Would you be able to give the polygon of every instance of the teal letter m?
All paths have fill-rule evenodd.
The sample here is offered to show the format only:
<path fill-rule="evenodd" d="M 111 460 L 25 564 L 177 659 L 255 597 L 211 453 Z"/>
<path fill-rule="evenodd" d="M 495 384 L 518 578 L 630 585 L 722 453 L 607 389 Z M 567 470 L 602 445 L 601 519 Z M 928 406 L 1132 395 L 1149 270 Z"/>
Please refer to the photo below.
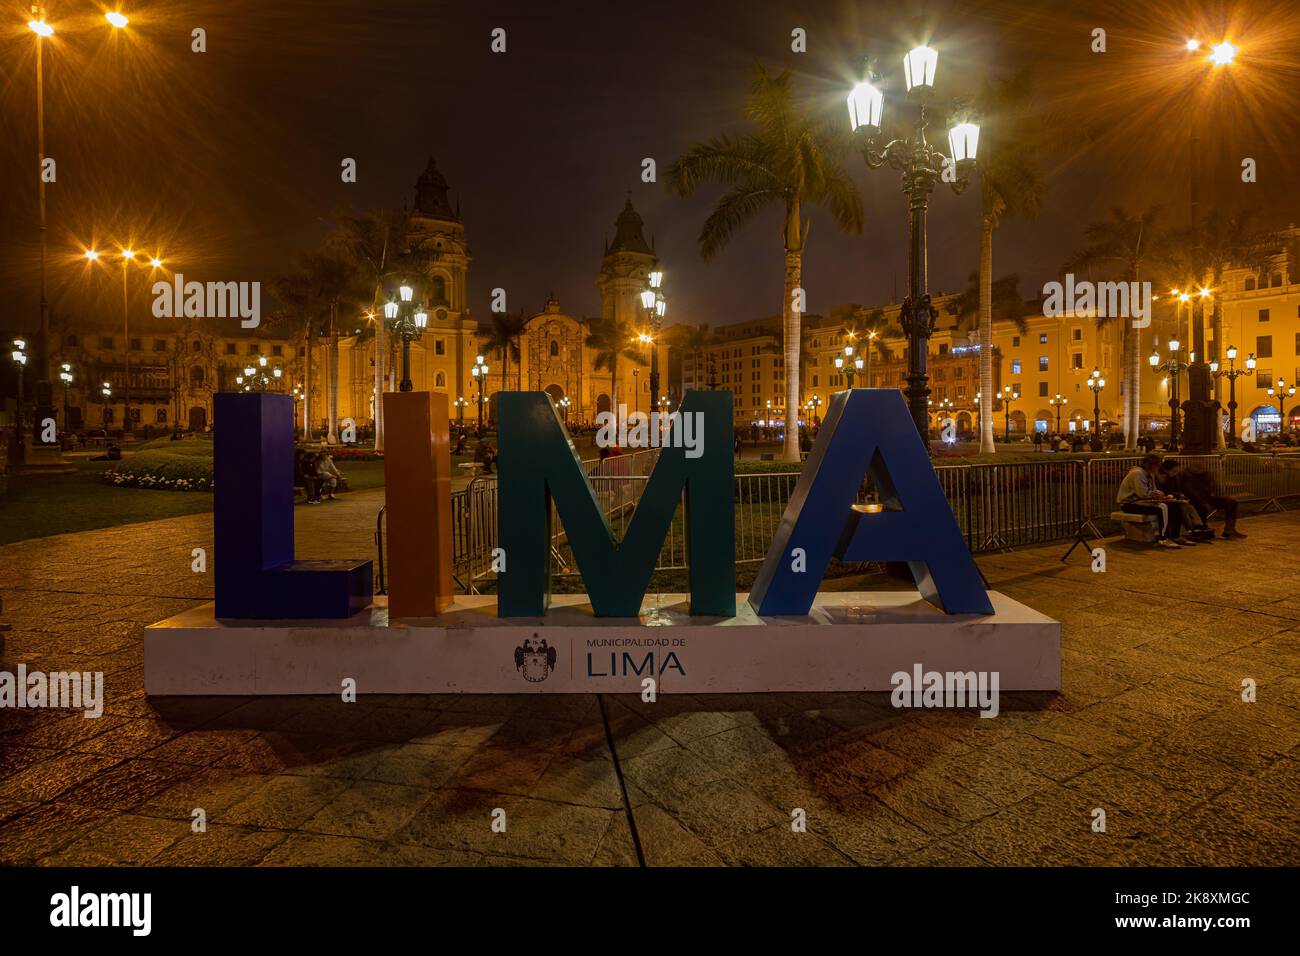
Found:
<path fill-rule="evenodd" d="M 545 392 L 499 392 L 499 460 L 498 543 L 505 553 L 505 570 L 499 575 L 499 617 L 540 616 L 550 604 L 552 501 L 559 514 L 596 616 L 636 617 L 679 502 L 684 499 L 684 519 L 692 614 L 735 616 L 734 472 L 731 392 L 690 391 L 681 404 L 679 420 L 675 420 L 621 542 L 616 542 L 608 519 L 553 403 Z"/>

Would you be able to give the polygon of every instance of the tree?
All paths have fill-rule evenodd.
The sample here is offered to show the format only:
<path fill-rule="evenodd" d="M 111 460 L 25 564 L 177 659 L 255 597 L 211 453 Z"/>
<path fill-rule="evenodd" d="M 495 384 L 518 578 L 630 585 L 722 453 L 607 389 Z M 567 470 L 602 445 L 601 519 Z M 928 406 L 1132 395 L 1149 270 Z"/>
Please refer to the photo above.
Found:
<path fill-rule="evenodd" d="M 502 390 L 508 389 L 507 372 L 511 358 L 517 363 L 521 361 L 520 340 L 526 328 L 528 320 L 522 312 L 517 314 L 507 313 L 493 313 L 490 318 L 489 332 L 481 338 L 485 351 L 500 351 L 503 357 L 501 372 L 502 376 Z"/>
<path fill-rule="evenodd" d="M 714 340 L 712 329 L 706 324 L 699 325 L 681 325 L 673 327 L 671 345 L 691 356 L 694 372 L 693 379 L 698 389 L 701 373 L 701 355 Z"/>
<path fill-rule="evenodd" d="M 585 338 L 585 346 L 593 351 L 593 365 L 596 370 L 608 369 L 611 373 L 611 410 L 617 414 L 618 407 L 617 386 L 617 370 L 620 357 L 626 357 L 637 362 L 646 362 L 646 356 L 635 346 L 630 325 L 611 317 L 603 317 L 590 320 L 588 333 Z"/>
<path fill-rule="evenodd" d="M 1032 310 L 1019 291 L 1020 277 L 1018 273 L 1008 274 L 986 284 L 980 272 L 969 273 L 967 287 L 947 307 L 948 313 L 958 319 L 958 329 L 965 331 L 979 328 L 983 320 L 986 293 L 989 298 L 989 311 L 994 319 L 1013 322 L 1018 332 L 1025 334 L 1028 330 L 1027 318 Z"/>
<path fill-rule="evenodd" d="M 997 292 L 994 288 L 992 255 L 993 232 L 1007 216 L 1037 217 L 1047 188 L 1038 165 L 1040 156 L 1049 149 L 1051 122 L 1033 107 L 1031 74 L 1023 70 L 1001 81 L 987 81 L 976 99 L 981 120 L 979 162 L 981 185 L 981 223 L 977 298 L 980 362 L 980 393 L 985 397 L 993 392 L 993 313 Z M 980 402 L 980 453 L 995 453 L 992 401 Z"/>
<path fill-rule="evenodd" d="M 366 286 L 366 281 L 349 260 L 327 247 L 322 251 L 314 252 L 305 257 L 304 264 L 311 299 L 316 303 L 323 321 L 323 329 L 328 338 L 327 353 L 328 387 L 328 424 L 326 441 L 332 445 L 338 442 L 338 413 L 339 346 L 342 315 L 359 309 L 368 299 L 370 290 Z"/>
<path fill-rule="evenodd" d="M 311 439 L 312 367 L 312 348 L 320 328 L 320 313 L 323 306 L 316 297 L 314 284 L 304 265 L 298 271 L 277 278 L 272 286 L 276 303 L 271 317 L 301 331 L 304 349 L 302 430 L 305 441 Z"/>
<path fill-rule="evenodd" d="M 1154 205 L 1135 217 L 1118 206 L 1112 208 L 1110 218 L 1087 225 L 1084 231 L 1086 246 L 1071 256 L 1063 267 L 1068 273 L 1079 267 L 1104 267 L 1115 271 L 1119 280 L 1140 283 L 1147 272 L 1159 269 L 1171 260 L 1170 234 L 1159 227 L 1160 209 Z M 1121 361 L 1126 449 L 1135 449 L 1140 427 L 1140 377 L 1143 360 L 1140 329 L 1135 327 L 1131 317 L 1123 317 L 1121 326 L 1122 354 Z"/>
<path fill-rule="evenodd" d="M 388 347 L 383 309 L 386 285 L 423 274 L 435 254 L 427 247 L 427 241 L 412 235 L 410 210 L 377 210 L 363 213 L 344 211 L 335 214 L 333 227 L 326 241 L 328 248 L 351 264 L 358 274 L 358 280 L 370 288 L 369 308 L 373 338 L 375 406 L 374 413 L 374 448 L 382 452 L 384 445 L 383 395 Z"/>
<path fill-rule="evenodd" d="M 805 204 L 824 204 L 841 230 L 861 232 L 864 212 L 859 192 L 837 158 L 848 145 L 847 123 L 816 115 L 796 101 L 789 70 L 772 77 L 761 65 L 756 67 L 744 113 L 753 130 L 737 137 L 724 135 L 690 147 L 667 171 L 666 184 L 685 198 L 706 182 L 729 187 L 703 224 L 698 241 L 703 260 L 710 261 L 741 227 L 751 222 L 762 211 L 773 206 L 781 209 L 784 262 L 782 307 L 786 382 L 786 424 L 783 457 L 789 461 L 799 461 L 798 416 L 800 393 L 801 318 L 803 309 L 802 264 L 810 223 L 801 215 Z"/>

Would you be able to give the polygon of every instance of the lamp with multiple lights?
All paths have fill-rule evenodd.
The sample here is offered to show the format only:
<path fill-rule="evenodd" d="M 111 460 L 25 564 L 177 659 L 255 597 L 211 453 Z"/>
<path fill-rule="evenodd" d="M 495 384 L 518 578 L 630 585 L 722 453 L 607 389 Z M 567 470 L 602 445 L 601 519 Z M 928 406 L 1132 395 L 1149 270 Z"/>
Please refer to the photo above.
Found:
<path fill-rule="evenodd" d="M 909 201 L 909 292 L 902 305 L 899 320 L 908 339 L 907 397 L 918 433 L 925 439 L 928 433 L 927 401 L 929 396 L 927 364 L 928 345 L 937 317 L 928 291 L 926 218 L 929 197 L 939 179 L 947 181 L 955 193 L 963 192 L 975 167 L 980 129 L 964 105 L 954 103 L 948 137 L 949 156 L 934 148 L 927 140 L 928 106 L 933 94 L 939 53 L 925 44 L 908 51 L 902 62 L 908 96 L 917 102 L 917 117 L 911 137 L 879 143 L 883 121 L 884 96 L 872 72 L 849 93 L 847 102 L 851 126 L 863 139 L 863 155 L 868 167 L 875 169 L 887 164 L 902 173 L 903 190 Z"/>
<path fill-rule="evenodd" d="M 410 372 L 410 343 L 414 338 L 419 337 L 427 326 L 428 317 L 423 307 L 414 303 L 412 286 L 407 282 L 403 282 L 398 288 L 398 298 L 387 301 L 384 306 L 384 317 L 395 333 L 402 339 L 402 379 L 399 386 L 400 392 L 408 392 L 414 390 Z"/>
<path fill-rule="evenodd" d="M 1179 410 L 1180 374 L 1190 368 L 1190 363 L 1179 360 L 1180 340 L 1175 337 L 1168 341 L 1169 358 L 1165 363 L 1161 362 L 1158 348 L 1154 348 L 1148 359 L 1151 369 L 1166 372 L 1169 377 L 1170 387 L 1171 429 L 1168 449 L 1172 452 L 1178 450 L 1180 425 Z"/>
<path fill-rule="evenodd" d="M 648 274 L 646 287 L 641 293 L 641 304 L 647 315 L 647 324 L 650 331 L 639 335 L 639 340 L 650 347 L 650 377 L 649 384 L 652 409 L 658 409 L 659 376 L 657 338 L 661 322 L 666 312 L 666 300 L 662 291 L 664 272 L 656 261 Z"/>
<path fill-rule="evenodd" d="M 483 406 L 485 399 L 485 390 L 489 366 L 485 363 L 483 355 L 478 355 L 474 364 L 471 368 L 471 374 L 476 384 L 477 390 L 476 402 L 478 406 L 478 426 L 480 433 L 483 428 Z"/>
<path fill-rule="evenodd" d="M 1241 369 L 1236 368 L 1235 363 L 1238 351 L 1235 345 L 1229 345 L 1225 353 L 1230 366 L 1223 370 L 1216 359 L 1210 363 L 1211 374 L 1216 378 L 1227 378 L 1229 383 L 1229 401 L 1228 405 L 1230 425 L 1227 445 L 1231 448 L 1237 448 L 1237 428 L 1236 415 L 1237 403 L 1235 395 L 1235 382 L 1238 377 L 1249 374 L 1254 374 L 1257 364 L 1254 353 L 1250 353 L 1245 360 L 1245 367 Z"/>
<path fill-rule="evenodd" d="M 283 371 L 279 366 L 270 366 L 266 356 L 259 356 L 257 364 L 246 366 L 243 370 L 243 374 L 236 377 L 236 383 L 243 392 L 262 392 L 276 390 L 277 383 L 282 379 Z"/>
<path fill-rule="evenodd" d="M 1279 424 L 1280 434 L 1289 434 L 1291 430 L 1286 417 L 1285 402 L 1288 397 L 1293 397 L 1296 393 L 1295 385 L 1287 386 L 1283 378 L 1277 378 L 1274 385 L 1265 390 L 1270 399 L 1277 397 L 1279 408 L 1280 419 Z"/>

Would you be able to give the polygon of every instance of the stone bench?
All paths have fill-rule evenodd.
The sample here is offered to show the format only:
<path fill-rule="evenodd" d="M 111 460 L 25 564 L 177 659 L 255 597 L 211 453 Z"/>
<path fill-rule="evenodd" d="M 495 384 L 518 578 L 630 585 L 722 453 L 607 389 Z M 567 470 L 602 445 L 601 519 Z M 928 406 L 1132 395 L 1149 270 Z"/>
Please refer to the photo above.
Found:
<path fill-rule="evenodd" d="M 1159 533 L 1158 519 L 1152 515 L 1132 514 L 1118 510 L 1110 513 L 1110 520 L 1120 524 L 1126 539 L 1141 543 L 1153 543 L 1157 540 Z"/>

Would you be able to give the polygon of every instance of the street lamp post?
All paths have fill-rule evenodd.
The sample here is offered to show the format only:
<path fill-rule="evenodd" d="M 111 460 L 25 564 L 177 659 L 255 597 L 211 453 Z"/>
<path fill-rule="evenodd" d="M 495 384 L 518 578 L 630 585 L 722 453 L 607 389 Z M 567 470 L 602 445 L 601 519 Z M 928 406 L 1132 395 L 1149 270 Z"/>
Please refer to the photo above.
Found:
<path fill-rule="evenodd" d="M 1189 364 L 1179 360 L 1180 341 L 1176 337 L 1169 340 L 1170 359 L 1162 365 L 1158 351 L 1154 348 L 1148 359 L 1150 365 L 1153 369 L 1167 372 L 1170 380 L 1171 433 L 1168 447 L 1171 452 L 1179 451 L 1179 375 L 1190 368 Z"/>
<path fill-rule="evenodd" d="M 1248 374 L 1253 374 L 1257 363 L 1253 353 L 1249 354 L 1245 361 L 1245 368 L 1239 370 L 1235 366 L 1235 361 L 1238 351 L 1235 345 L 1230 345 L 1226 350 L 1226 356 L 1229 362 L 1229 369 L 1221 370 L 1217 360 L 1210 363 L 1211 374 L 1216 378 L 1225 377 L 1229 380 L 1229 401 L 1228 406 L 1230 422 L 1230 434 L 1226 444 L 1231 448 L 1237 448 L 1237 427 L 1236 414 L 1237 404 L 1235 396 L 1235 382 L 1238 377 Z"/>
<path fill-rule="evenodd" d="M 1005 429 L 1005 434 L 1004 441 L 1009 442 L 1010 430 L 1010 407 L 1012 402 L 1019 399 L 1021 395 L 1019 390 L 1010 385 L 1005 385 L 999 396 L 1002 400 L 1004 405 Z"/>
<path fill-rule="evenodd" d="M 17 425 L 19 434 L 22 435 L 24 424 L 24 373 L 28 358 L 26 351 L 26 341 L 22 339 L 14 339 L 13 343 L 14 347 L 11 353 L 11 358 L 16 363 L 18 392 L 17 396 Z"/>
<path fill-rule="evenodd" d="M 458 396 L 454 403 L 457 409 L 458 424 L 463 430 L 463 420 L 464 410 L 468 403 L 466 399 L 462 396 Z"/>
<path fill-rule="evenodd" d="M 1289 434 L 1290 430 L 1286 417 L 1285 408 L 1286 398 L 1296 395 L 1296 389 L 1295 385 L 1287 386 L 1284 379 L 1277 378 L 1274 386 L 1267 388 L 1266 393 L 1270 398 L 1278 397 L 1280 418 L 1279 425 L 1279 434 Z"/>
<path fill-rule="evenodd" d="M 861 356 L 854 357 L 854 346 L 845 344 L 842 356 L 836 356 L 834 363 L 837 370 L 845 373 L 847 381 L 847 387 L 851 390 L 854 386 L 854 380 L 855 374 L 863 369 L 863 360 Z"/>
<path fill-rule="evenodd" d="M 270 367 L 267 359 L 264 355 L 259 357 L 257 366 L 248 366 L 243 369 L 243 374 L 236 377 L 236 383 L 245 392 L 260 392 L 271 391 L 274 384 L 280 381 L 283 375 L 282 369 L 278 367 Z"/>
<path fill-rule="evenodd" d="M 1098 367 L 1094 367 L 1087 383 L 1094 396 L 1094 411 L 1092 427 L 1093 441 L 1094 446 L 1100 439 L 1099 395 L 1105 387 L 1105 380 Z"/>
<path fill-rule="evenodd" d="M 107 436 L 108 426 L 109 406 L 112 396 L 112 392 L 110 383 L 106 381 L 102 383 L 101 394 L 104 400 L 104 405 L 101 415 L 102 424 L 105 432 L 105 437 Z"/>
<path fill-rule="evenodd" d="M 419 337 L 427 326 L 427 315 L 422 306 L 413 303 L 413 290 L 409 283 L 403 282 L 399 288 L 399 300 L 389 300 L 384 307 L 385 318 L 402 340 L 402 379 L 398 389 L 402 392 L 411 392 L 413 388 L 410 371 L 410 344 L 413 338 Z"/>
<path fill-rule="evenodd" d="M 661 321 L 666 312 L 666 301 L 661 289 L 664 274 L 657 262 L 652 268 L 648 277 L 648 286 L 641 294 L 642 305 L 647 311 L 650 333 L 639 336 L 642 342 L 649 345 L 650 351 L 650 407 L 652 411 L 658 411 L 659 373 L 657 338 Z"/>
<path fill-rule="evenodd" d="M 562 396 L 558 403 L 561 410 L 562 420 L 567 428 L 568 420 L 568 410 L 571 404 L 571 401 L 567 395 L 566 396 Z"/>
<path fill-rule="evenodd" d="M 1054 397 L 1049 399 L 1049 405 L 1055 407 L 1056 419 L 1056 434 L 1061 434 L 1061 414 L 1062 408 L 1067 401 L 1058 391 Z"/>
<path fill-rule="evenodd" d="M 949 131 L 950 158 L 932 147 L 926 139 L 927 103 L 933 92 L 938 53 L 924 44 L 909 51 L 903 61 L 907 91 L 919 104 L 913 135 L 877 146 L 882 126 L 883 94 L 873 83 L 872 75 L 854 87 L 847 100 L 852 128 L 865 136 L 863 155 L 868 166 L 875 169 L 887 164 L 902 173 L 903 191 L 909 203 L 909 288 L 898 318 L 908 339 L 907 397 L 914 422 L 923 441 L 927 441 L 928 425 L 927 402 L 929 395 L 927 365 L 928 344 L 937 316 L 928 291 L 926 216 L 929 196 L 940 179 L 946 180 L 956 194 L 965 190 L 974 167 L 980 127 L 962 115 Z M 955 175 L 946 175 L 950 163 Z"/>
<path fill-rule="evenodd" d="M 484 389 L 490 367 L 484 362 L 484 355 L 477 355 L 475 364 L 471 367 L 471 374 L 476 384 L 477 391 L 476 402 L 478 406 L 478 429 L 481 434 L 483 427 L 483 415 Z"/>
<path fill-rule="evenodd" d="M 74 379 L 71 363 L 62 363 L 59 377 L 63 384 L 64 389 L 63 416 L 63 426 L 65 430 L 69 430 L 69 388 Z"/>

